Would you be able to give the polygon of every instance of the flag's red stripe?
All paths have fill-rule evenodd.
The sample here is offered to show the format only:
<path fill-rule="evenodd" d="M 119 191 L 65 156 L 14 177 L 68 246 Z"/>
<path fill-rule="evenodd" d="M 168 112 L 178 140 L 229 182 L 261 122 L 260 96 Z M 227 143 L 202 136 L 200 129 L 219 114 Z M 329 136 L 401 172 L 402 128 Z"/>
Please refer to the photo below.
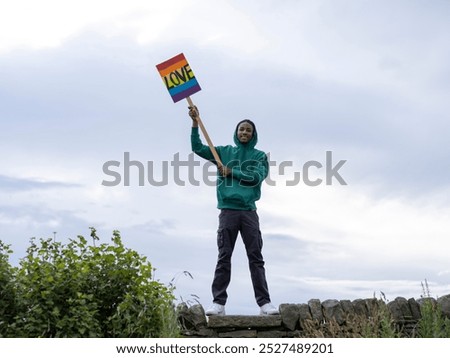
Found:
<path fill-rule="evenodd" d="M 168 67 L 174 64 L 183 60 L 186 60 L 184 55 L 182 52 L 174 57 L 157 65 L 156 66 L 158 70 L 159 71 L 163 70 Z"/>

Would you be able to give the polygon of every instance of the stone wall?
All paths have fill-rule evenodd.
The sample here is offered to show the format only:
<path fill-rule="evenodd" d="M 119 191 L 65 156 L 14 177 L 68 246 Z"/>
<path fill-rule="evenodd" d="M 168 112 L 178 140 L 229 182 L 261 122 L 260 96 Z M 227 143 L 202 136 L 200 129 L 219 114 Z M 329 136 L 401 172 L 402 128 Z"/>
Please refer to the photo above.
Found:
<path fill-rule="evenodd" d="M 418 322 L 421 318 L 423 306 L 426 301 L 439 306 L 444 316 L 450 318 L 450 295 L 445 295 L 436 300 L 432 298 L 410 299 L 399 297 L 388 303 L 382 300 L 373 299 L 340 300 L 330 299 L 322 302 L 317 299 L 312 299 L 303 304 L 283 304 L 279 305 L 280 315 L 268 316 L 256 316 L 234 315 L 206 317 L 202 305 L 189 306 L 182 304 L 178 307 L 179 317 L 183 337 L 255 338 L 326 337 L 324 338 L 376 336 L 383 330 L 394 330 L 399 337 L 415 337 Z"/>

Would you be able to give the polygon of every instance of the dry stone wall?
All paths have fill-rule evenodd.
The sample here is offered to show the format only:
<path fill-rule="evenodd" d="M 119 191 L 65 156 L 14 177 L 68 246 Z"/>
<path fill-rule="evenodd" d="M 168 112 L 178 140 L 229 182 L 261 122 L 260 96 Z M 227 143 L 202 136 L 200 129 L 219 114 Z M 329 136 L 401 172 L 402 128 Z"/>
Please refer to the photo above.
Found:
<path fill-rule="evenodd" d="M 445 295 L 436 300 L 432 298 L 410 299 L 399 297 L 389 303 L 374 298 L 370 299 L 342 300 L 329 299 L 322 302 L 317 299 L 310 299 L 308 303 L 296 304 L 283 304 L 279 305 L 280 315 L 268 316 L 254 316 L 238 315 L 216 316 L 206 317 L 204 309 L 200 304 L 189 307 L 185 304 L 181 304 L 178 308 L 178 317 L 182 330 L 182 336 L 189 337 L 249 338 L 284 338 L 307 337 L 324 337 L 328 338 L 341 337 L 359 337 L 364 336 L 385 324 L 388 318 L 388 324 L 394 327 L 399 337 L 414 337 L 417 329 L 417 325 L 422 315 L 422 307 L 427 300 L 434 304 L 439 305 L 444 316 L 450 318 L 450 295 Z"/>

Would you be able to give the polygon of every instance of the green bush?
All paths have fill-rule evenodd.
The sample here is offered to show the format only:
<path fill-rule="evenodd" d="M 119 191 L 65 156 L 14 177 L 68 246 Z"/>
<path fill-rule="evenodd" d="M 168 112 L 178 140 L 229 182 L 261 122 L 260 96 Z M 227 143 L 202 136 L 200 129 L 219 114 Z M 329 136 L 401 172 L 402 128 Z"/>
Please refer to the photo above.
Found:
<path fill-rule="evenodd" d="M 88 245 L 87 240 L 81 236 L 65 245 L 50 239 L 32 240 L 26 256 L 21 260 L 18 269 L 9 267 L 6 246 L 0 246 L 0 278 L 1 282 L 0 307 L 10 307 L 10 311 L 5 309 L 0 310 L 0 322 L 8 322 L 0 326 L 0 336 L 9 337 L 172 337 L 178 335 L 174 305 L 173 290 L 152 279 L 153 268 L 149 262 L 135 251 L 125 248 L 118 231 L 113 231 L 112 244 L 95 245 L 99 239 L 94 228 L 91 228 L 91 236 L 94 241 L 94 245 Z"/>
<path fill-rule="evenodd" d="M 426 299 L 421 308 L 421 313 L 422 317 L 418 325 L 418 336 L 422 338 L 450 338 L 450 319 L 444 316 L 441 308 L 437 302 L 431 299 Z"/>
<path fill-rule="evenodd" d="M 12 252 L 9 245 L 6 245 L 0 241 L 0 337 L 4 335 L 8 328 L 13 322 L 16 312 L 15 299 L 16 295 L 14 281 L 14 268 L 9 263 L 9 256 Z"/>

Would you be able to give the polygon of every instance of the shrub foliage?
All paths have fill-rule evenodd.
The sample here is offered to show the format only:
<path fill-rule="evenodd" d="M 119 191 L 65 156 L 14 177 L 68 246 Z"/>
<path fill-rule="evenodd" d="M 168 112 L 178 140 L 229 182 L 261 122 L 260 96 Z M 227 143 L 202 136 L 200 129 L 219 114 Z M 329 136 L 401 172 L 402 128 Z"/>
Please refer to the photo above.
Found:
<path fill-rule="evenodd" d="M 94 228 L 91 228 L 92 246 L 82 235 L 65 245 L 52 239 L 32 240 L 26 255 L 20 262 L 18 267 L 12 267 L 9 263 L 10 247 L 0 242 L 0 337 L 172 337 L 177 335 L 176 315 L 174 309 L 173 287 L 168 287 L 153 279 L 153 267 L 146 259 L 133 250 L 124 248 L 119 231 L 113 231 L 111 244 L 96 245 L 99 239 Z"/>

